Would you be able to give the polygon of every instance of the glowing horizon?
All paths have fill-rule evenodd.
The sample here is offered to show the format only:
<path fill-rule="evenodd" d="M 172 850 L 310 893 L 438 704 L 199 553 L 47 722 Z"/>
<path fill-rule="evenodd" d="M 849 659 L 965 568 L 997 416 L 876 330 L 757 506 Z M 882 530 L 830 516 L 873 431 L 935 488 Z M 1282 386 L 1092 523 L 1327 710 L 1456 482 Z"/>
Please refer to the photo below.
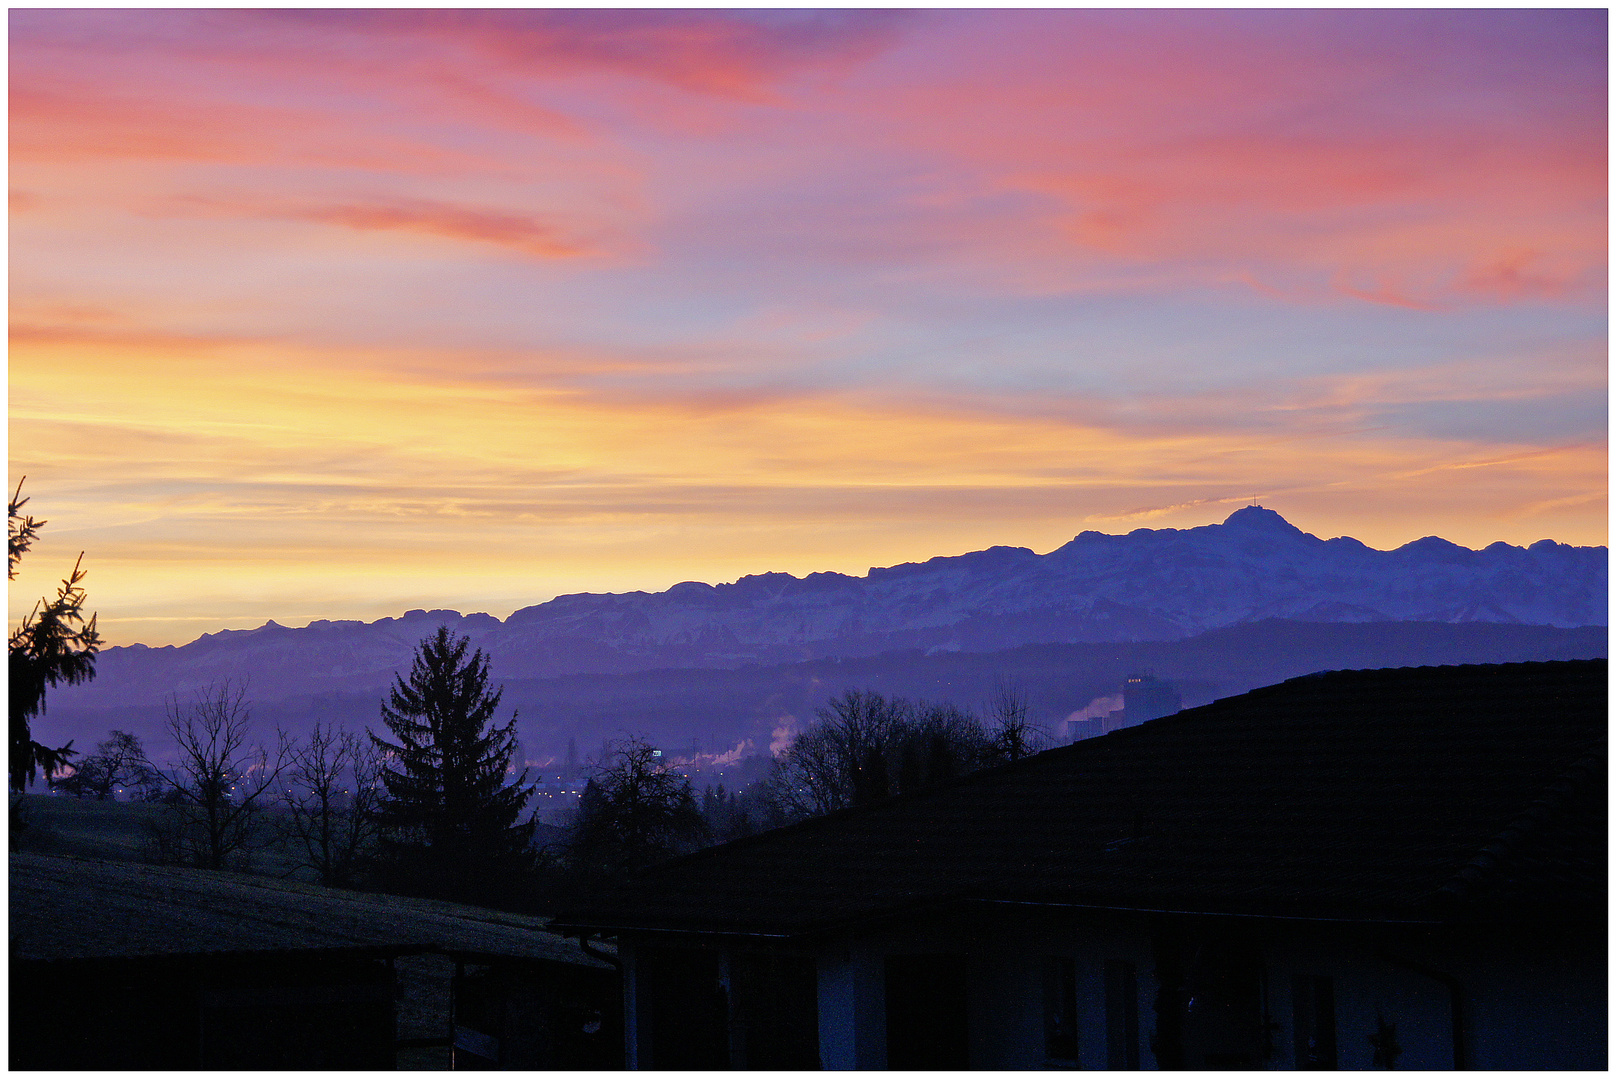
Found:
<path fill-rule="evenodd" d="M 11 484 L 26 473 L 31 512 L 50 522 L 10 593 L 13 621 L 85 551 L 91 602 L 111 643 L 177 644 L 225 627 L 395 615 L 418 606 L 505 614 L 565 592 L 653 589 L 769 571 L 846 572 L 1008 543 L 1047 552 L 1081 531 L 1206 525 L 1255 496 L 1306 531 L 1391 548 L 1429 534 L 1464 544 L 1607 543 L 1605 11 L 1294 11 L 18 10 L 11 12 Z"/>

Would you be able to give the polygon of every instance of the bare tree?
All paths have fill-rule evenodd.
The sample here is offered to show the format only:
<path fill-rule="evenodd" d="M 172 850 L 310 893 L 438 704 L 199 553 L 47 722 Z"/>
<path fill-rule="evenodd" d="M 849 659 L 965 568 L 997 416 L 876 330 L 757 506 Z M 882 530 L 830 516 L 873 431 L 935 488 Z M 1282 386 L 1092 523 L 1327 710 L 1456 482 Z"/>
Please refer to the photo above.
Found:
<path fill-rule="evenodd" d="M 608 757 L 594 769 L 582 795 L 568 855 L 575 866 L 585 872 L 624 873 L 710 841 L 711 832 L 699 809 L 690 782 L 672 772 L 646 737 L 631 737 L 612 745 Z"/>
<path fill-rule="evenodd" d="M 907 709 L 907 720 L 898 744 L 899 770 L 896 792 L 916 791 L 998 762 L 992 745 L 984 733 L 982 723 L 976 716 L 948 702 L 921 702 Z"/>
<path fill-rule="evenodd" d="M 292 754 L 288 775 L 286 830 L 302 853 L 302 864 L 316 871 L 325 886 L 351 887 L 380 830 L 376 812 L 381 793 L 380 783 L 381 755 L 369 737 L 317 724 L 306 746 Z"/>
<path fill-rule="evenodd" d="M 110 800 L 120 787 L 126 790 L 139 791 L 150 787 L 155 778 L 139 737 L 131 733 L 113 729 L 108 739 L 98 744 L 95 751 L 71 766 L 71 772 L 64 777 L 49 779 L 51 787 L 79 797 L 90 795 L 99 800 Z"/>
<path fill-rule="evenodd" d="M 169 768 L 153 768 L 170 810 L 153 823 L 152 839 L 159 859 L 219 870 L 228 864 L 244 865 L 260 839 L 259 816 L 294 752 L 290 739 L 278 730 L 273 754 L 261 744 L 249 744 L 250 714 L 245 702 L 245 688 L 226 681 L 198 691 L 190 703 L 182 706 L 176 697 L 170 701 L 168 727 L 179 749 L 179 761 Z"/>
<path fill-rule="evenodd" d="M 781 806 L 792 816 L 815 816 L 887 796 L 889 787 L 886 758 L 898 742 L 905 724 L 905 704 L 899 700 L 891 701 L 872 691 L 850 690 L 817 711 L 818 721 L 797 738 L 776 763 L 774 784 Z"/>
<path fill-rule="evenodd" d="M 1014 761 L 1045 749 L 1050 740 L 1046 731 L 1029 720 L 1030 706 L 1026 693 L 1017 682 L 1002 678 L 996 681 L 996 693 L 992 708 L 993 724 L 989 734 L 995 757 L 1004 762 Z"/>
<path fill-rule="evenodd" d="M 978 718 L 949 703 L 912 702 L 902 698 L 887 698 L 869 690 L 851 690 L 817 711 L 818 722 L 805 731 L 776 763 L 772 783 L 778 808 L 791 817 L 815 816 L 850 806 L 865 805 L 898 793 L 918 790 L 993 763 L 993 751 Z"/>
<path fill-rule="evenodd" d="M 986 732 L 980 718 L 948 702 L 913 702 L 864 690 L 848 691 L 817 711 L 817 720 L 777 759 L 771 783 L 775 807 L 788 817 L 816 816 L 847 807 L 866 805 L 894 794 L 918 791 L 988 766 L 1026 756 L 1040 748 L 1041 732 L 1027 720 L 1026 698 L 1010 684 L 1002 684 L 994 729 Z"/>

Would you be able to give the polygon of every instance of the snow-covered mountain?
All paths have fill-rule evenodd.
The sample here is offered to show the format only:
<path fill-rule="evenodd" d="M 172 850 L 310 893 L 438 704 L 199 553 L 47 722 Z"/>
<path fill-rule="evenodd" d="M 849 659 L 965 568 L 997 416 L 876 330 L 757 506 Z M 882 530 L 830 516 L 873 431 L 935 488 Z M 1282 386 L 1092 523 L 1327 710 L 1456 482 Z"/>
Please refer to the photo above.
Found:
<path fill-rule="evenodd" d="M 1274 618 L 1324 622 L 1418 621 L 1514 623 L 1566 627 L 1607 623 L 1607 550 L 1543 540 L 1524 549 L 1499 542 L 1477 552 L 1431 536 L 1386 552 L 1346 537 L 1324 540 L 1297 529 L 1272 510 L 1254 506 L 1238 510 L 1222 523 L 1189 529 L 1138 530 L 1122 536 L 1086 531 L 1048 555 L 1010 546 L 872 570 L 866 575 L 765 573 L 718 586 L 686 581 L 660 593 L 572 594 L 516 611 L 503 622 L 491 615 L 419 610 L 370 623 L 318 621 L 298 630 L 271 622 L 253 630 L 217 632 L 180 647 L 108 649 L 101 657 L 96 681 L 52 692 L 52 705 L 91 708 L 156 700 L 228 677 L 247 681 L 260 699 L 387 685 L 396 669 L 407 668 L 412 648 L 438 624 L 448 624 L 491 654 L 496 679 L 529 678 L 577 673 L 770 664 L 837 656 L 869 656 L 896 649 L 989 651 L 1033 643 L 1170 641 L 1222 627 Z"/>

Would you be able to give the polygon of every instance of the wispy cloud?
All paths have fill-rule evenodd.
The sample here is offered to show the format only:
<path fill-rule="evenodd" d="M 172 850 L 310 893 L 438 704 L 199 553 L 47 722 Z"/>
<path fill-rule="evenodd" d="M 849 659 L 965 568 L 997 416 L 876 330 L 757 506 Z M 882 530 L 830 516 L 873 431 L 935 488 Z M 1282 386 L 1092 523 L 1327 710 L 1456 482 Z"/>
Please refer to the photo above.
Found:
<path fill-rule="evenodd" d="M 1434 531 L 1460 541 L 1603 540 L 1606 224 L 1604 11 L 745 11 L 18 9 L 11 16 L 11 466 L 51 495 L 52 542 L 94 547 L 104 624 L 224 610 L 286 620 L 427 606 L 521 606 L 562 590 L 650 587 L 773 569 L 844 570 L 1010 541 L 1051 548 L 1088 523 L 1200 524 L 1255 492 L 1309 529 L 1389 545 Z"/>
<path fill-rule="evenodd" d="M 347 11 L 297 10 L 255 12 L 248 17 L 296 24 L 304 34 L 346 31 L 373 42 L 378 35 L 458 45 L 514 71 L 529 74 L 599 69 L 665 82 L 685 89 L 750 99 L 768 96 L 768 87 L 804 68 L 844 67 L 891 43 L 907 16 L 899 12 L 867 11 L 773 12 L 642 10 L 588 11 L 493 9 L 396 9 Z"/>
<path fill-rule="evenodd" d="M 213 197 L 188 196 L 149 206 L 145 212 L 161 216 L 238 217 L 326 224 L 363 232 L 403 232 L 498 246 L 546 259 L 576 258 L 590 253 L 588 246 L 570 236 L 566 227 L 543 216 L 434 200 L 389 197 L 316 203 L 252 197 L 230 200 Z"/>
<path fill-rule="evenodd" d="M 429 202 L 401 204 L 367 205 L 354 204 L 317 207 L 288 212 L 284 216 L 334 224 L 362 231 L 405 231 L 492 244 L 547 258 L 571 258 L 584 254 L 586 249 L 564 239 L 561 230 L 550 224 L 529 216 L 468 208 Z"/>

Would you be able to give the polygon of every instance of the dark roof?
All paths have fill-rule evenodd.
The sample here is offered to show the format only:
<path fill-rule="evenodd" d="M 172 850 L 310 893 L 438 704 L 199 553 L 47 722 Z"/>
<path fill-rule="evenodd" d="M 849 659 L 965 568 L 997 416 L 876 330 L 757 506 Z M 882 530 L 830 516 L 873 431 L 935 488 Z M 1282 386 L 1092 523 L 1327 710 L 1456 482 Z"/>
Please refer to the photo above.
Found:
<path fill-rule="evenodd" d="M 241 874 L 14 852 L 10 857 L 8 888 L 11 956 L 19 960 L 109 959 L 166 955 L 326 949 L 410 951 L 423 948 L 600 966 L 606 964 L 583 953 L 576 942 L 544 930 L 545 919 L 443 902 L 348 891 Z"/>
<path fill-rule="evenodd" d="M 1226 699 L 863 809 L 845 811 L 687 856 L 641 873 L 628 887 L 558 916 L 555 927 L 612 931 L 640 929 L 793 935 L 953 900 L 1007 900 L 1137 909 L 1352 918 L 1522 917 L 1521 904 L 1603 911 L 1605 892 L 1605 779 L 1606 661 L 1588 661 L 1323 672 Z"/>

